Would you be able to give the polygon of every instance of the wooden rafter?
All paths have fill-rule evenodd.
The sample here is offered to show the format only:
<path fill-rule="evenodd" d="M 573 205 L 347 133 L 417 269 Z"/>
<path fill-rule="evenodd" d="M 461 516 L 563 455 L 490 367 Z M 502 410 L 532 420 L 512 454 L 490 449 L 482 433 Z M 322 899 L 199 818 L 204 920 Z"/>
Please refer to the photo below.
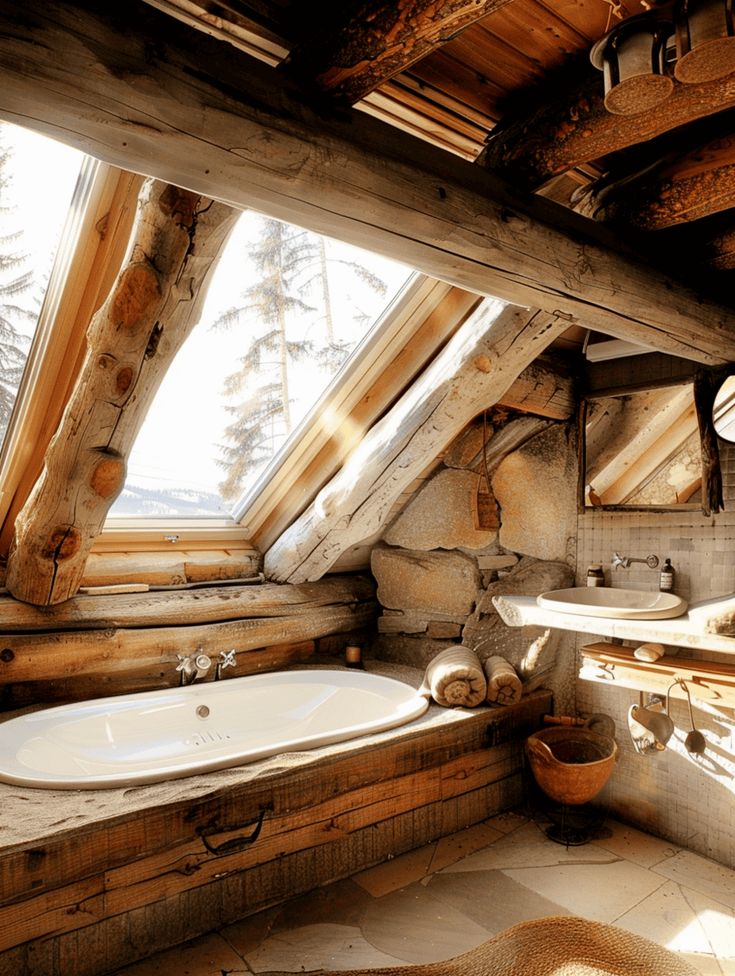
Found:
<path fill-rule="evenodd" d="M 527 189 L 536 189 L 552 178 L 585 163 L 649 140 L 691 122 L 720 112 L 735 105 L 735 73 L 706 84 L 676 84 L 670 97 L 660 106 L 633 116 L 616 116 L 606 110 L 603 103 L 602 74 L 586 68 L 560 85 L 546 83 L 513 112 L 509 112 L 491 135 L 488 144 L 478 158 L 477 163 Z"/>
<path fill-rule="evenodd" d="M 710 216 L 735 207 L 735 123 L 731 119 L 720 125 L 721 131 L 717 137 L 694 147 L 689 146 L 670 153 L 654 165 L 646 165 L 639 176 L 627 172 L 618 178 L 614 173 L 604 177 L 589 186 L 579 198 L 578 209 L 595 219 L 634 227 L 647 231 L 654 231 Z"/>
<path fill-rule="evenodd" d="M 339 17 L 324 31 L 324 24 L 319 23 L 319 33 L 311 36 L 291 53 L 284 65 L 292 74 L 341 100 L 353 104 L 391 78 L 451 39 L 460 31 L 506 4 L 508 0 L 412 0 L 396 3 L 389 0 L 354 0 L 342 7 Z"/>
<path fill-rule="evenodd" d="M 192 32 L 149 7 L 132 2 L 114 9 L 100 0 L 35 0 L 24 7 L 22 29 L 17 28 L 17 7 L 9 0 L 0 0 L 0 75 L 3 116 L 53 134 L 123 167 L 139 170 L 241 207 L 247 206 L 391 256 L 451 283 L 528 307 L 537 307 L 613 335 L 706 363 L 735 359 L 733 309 L 711 301 L 647 266 L 644 259 L 616 254 L 614 239 L 556 205 L 540 198 L 523 198 L 488 173 L 349 109 L 327 118 L 304 102 L 303 94 L 276 71 L 251 58 L 223 59 L 219 42 Z"/>
<path fill-rule="evenodd" d="M 124 485 L 127 457 L 155 393 L 173 357 L 199 317 L 201 307 L 200 290 L 238 217 L 231 208 L 169 185 L 148 181 L 141 192 L 140 205 L 128 255 L 107 299 L 92 320 L 87 336 L 87 355 L 57 431 L 47 451 L 42 473 L 15 523 L 15 533 L 8 561 L 7 588 L 16 598 L 39 605 L 56 604 L 76 594 L 91 545 L 102 526 L 108 510 Z"/>
<path fill-rule="evenodd" d="M 482 303 L 422 375 L 348 457 L 346 463 L 303 513 L 264 555 L 266 577 L 279 582 L 299 582 L 320 579 L 344 552 L 382 530 L 391 512 L 391 506 L 412 481 L 426 469 L 427 459 L 436 457 L 483 408 L 497 404 L 519 374 L 564 330 L 564 321 L 544 313 L 508 307 L 499 312 L 497 303 Z"/>

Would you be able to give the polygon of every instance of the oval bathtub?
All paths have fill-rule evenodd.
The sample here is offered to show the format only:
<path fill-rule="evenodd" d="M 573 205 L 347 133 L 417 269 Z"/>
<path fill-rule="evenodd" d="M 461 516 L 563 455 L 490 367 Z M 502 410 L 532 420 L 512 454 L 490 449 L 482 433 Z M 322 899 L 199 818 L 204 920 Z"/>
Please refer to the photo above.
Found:
<path fill-rule="evenodd" d="M 0 781 L 28 787 L 63 789 L 98 789 L 151 783 L 244 764 L 283 752 L 303 750 L 388 729 L 411 721 L 426 710 L 428 703 L 413 687 L 391 678 L 355 670 L 315 669 L 269 673 L 59 706 L 13 718 L 0 725 Z"/>

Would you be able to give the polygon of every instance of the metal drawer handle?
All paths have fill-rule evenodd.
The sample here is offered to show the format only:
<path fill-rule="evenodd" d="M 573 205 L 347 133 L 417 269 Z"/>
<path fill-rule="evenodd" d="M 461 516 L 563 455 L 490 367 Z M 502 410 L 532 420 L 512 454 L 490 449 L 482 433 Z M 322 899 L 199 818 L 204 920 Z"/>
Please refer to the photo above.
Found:
<path fill-rule="evenodd" d="M 273 805 L 269 804 L 262 807 L 253 830 L 251 834 L 230 839 L 219 845 L 212 845 L 207 838 L 214 835 L 244 828 L 251 825 L 252 821 L 231 825 L 220 825 L 216 823 L 197 828 L 197 832 L 208 852 L 216 856 L 223 856 L 244 850 L 258 839 L 262 829 L 266 813 L 273 811 Z"/>

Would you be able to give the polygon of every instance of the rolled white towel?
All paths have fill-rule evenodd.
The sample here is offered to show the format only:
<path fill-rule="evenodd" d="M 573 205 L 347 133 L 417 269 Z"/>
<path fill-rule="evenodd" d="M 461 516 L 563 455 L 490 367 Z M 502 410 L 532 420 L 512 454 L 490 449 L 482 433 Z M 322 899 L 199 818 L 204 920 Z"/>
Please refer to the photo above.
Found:
<path fill-rule="evenodd" d="M 473 707 L 484 701 L 486 696 L 486 680 L 478 656 L 469 648 L 459 645 L 442 650 L 428 664 L 420 692 L 427 697 L 431 697 L 440 705 L 451 707 Z"/>
<path fill-rule="evenodd" d="M 509 705 L 520 701 L 522 694 L 522 683 L 511 664 L 505 659 L 500 656 L 491 656 L 484 663 L 484 670 L 487 677 L 487 700 L 492 703 L 500 705 Z"/>

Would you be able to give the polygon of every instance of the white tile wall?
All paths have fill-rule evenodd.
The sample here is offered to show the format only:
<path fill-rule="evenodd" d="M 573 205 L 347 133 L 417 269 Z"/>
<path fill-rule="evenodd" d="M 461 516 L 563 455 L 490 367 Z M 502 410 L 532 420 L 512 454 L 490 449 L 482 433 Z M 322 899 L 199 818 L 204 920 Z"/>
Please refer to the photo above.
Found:
<path fill-rule="evenodd" d="M 640 756 L 633 750 L 627 727 L 628 706 L 638 702 L 638 693 L 581 680 L 577 681 L 577 709 L 580 715 L 603 711 L 615 717 L 621 759 L 603 796 L 618 816 L 675 842 L 735 867 L 735 714 L 729 710 L 716 710 L 695 702 L 694 718 L 708 739 L 707 755 L 701 759 L 690 758 L 682 743 L 689 726 L 685 703 L 672 706 L 677 732 L 666 751 L 654 756 Z M 578 583 L 582 584 L 588 563 L 602 562 L 608 585 L 645 589 L 658 587 L 658 573 L 640 564 L 611 574 L 610 561 L 614 550 L 626 556 L 644 556 L 655 552 L 662 561 L 669 556 L 676 571 L 675 592 L 690 601 L 735 592 L 735 449 L 722 451 L 726 511 L 707 519 L 699 513 L 588 512 L 578 518 Z"/>

